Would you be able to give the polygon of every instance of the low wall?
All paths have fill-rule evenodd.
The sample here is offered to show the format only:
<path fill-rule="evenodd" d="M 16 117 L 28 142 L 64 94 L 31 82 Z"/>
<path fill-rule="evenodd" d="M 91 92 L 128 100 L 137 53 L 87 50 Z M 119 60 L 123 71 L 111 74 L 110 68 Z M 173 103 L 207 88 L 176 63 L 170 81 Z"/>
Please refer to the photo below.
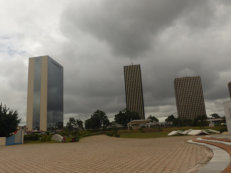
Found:
<path fill-rule="evenodd" d="M 5 146 L 6 144 L 6 137 L 0 137 L 0 146 Z"/>
<path fill-rule="evenodd" d="M 11 136 L 6 138 L 6 145 L 10 145 L 23 144 L 24 138 L 24 130 L 21 129 L 17 131 L 17 133 Z"/>
<path fill-rule="evenodd" d="M 24 142 L 24 130 L 21 129 L 17 131 L 17 133 L 11 136 L 7 137 L 0 137 L 0 146 L 14 145 L 19 144 L 23 144 Z"/>

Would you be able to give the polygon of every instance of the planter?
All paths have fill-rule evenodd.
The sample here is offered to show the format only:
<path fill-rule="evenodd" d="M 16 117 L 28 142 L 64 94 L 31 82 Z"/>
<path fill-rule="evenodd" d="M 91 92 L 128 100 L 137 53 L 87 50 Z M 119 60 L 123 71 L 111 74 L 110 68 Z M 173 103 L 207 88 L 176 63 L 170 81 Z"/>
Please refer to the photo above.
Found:
<path fill-rule="evenodd" d="M 0 146 L 5 146 L 6 144 L 6 137 L 0 137 Z"/>

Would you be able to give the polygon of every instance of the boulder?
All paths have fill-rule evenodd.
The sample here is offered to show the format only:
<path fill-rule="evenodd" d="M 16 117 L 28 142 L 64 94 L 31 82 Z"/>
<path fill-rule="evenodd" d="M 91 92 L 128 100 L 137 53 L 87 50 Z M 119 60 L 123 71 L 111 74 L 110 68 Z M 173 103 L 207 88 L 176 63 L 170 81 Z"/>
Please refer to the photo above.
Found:
<path fill-rule="evenodd" d="M 58 134 L 54 134 L 51 139 L 51 140 L 59 142 L 62 142 L 63 140 L 63 136 L 62 136 Z"/>

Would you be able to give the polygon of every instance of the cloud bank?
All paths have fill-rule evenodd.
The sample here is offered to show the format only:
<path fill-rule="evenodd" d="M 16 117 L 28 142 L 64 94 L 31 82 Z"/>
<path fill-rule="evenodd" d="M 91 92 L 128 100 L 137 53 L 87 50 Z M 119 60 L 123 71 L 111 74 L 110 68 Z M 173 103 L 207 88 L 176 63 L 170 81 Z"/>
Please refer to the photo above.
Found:
<path fill-rule="evenodd" d="M 141 64 L 146 116 L 150 114 L 160 117 L 176 112 L 173 81 L 177 77 L 196 75 L 201 76 L 206 104 L 207 113 L 219 112 L 223 116 L 223 102 L 229 98 L 227 84 L 231 79 L 230 61 L 231 54 L 230 45 L 231 41 L 230 24 L 231 5 L 230 1 L 200 0 L 191 1 L 187 0 L 142 0 L 125 0 L 121 1 L 105 0 L 91 0 L 65 1 L 25 0 L 12 2 L 4 0 L 0 2 L 3 8 L 0 13 L 0 19 L 2 23 L 0 30 L 0 96 L 2 102 L 19 111 L 20 115 L 25 123 L 27 90 L 27 79 L 28 57 L 44 55 L 48 54 L 64 66 L 64 106 L 66 119 L 70 116 L 76 116 L 86 119 L 97 109 L 102 109 L 111 117 L 125 106 L 123 70 L 123 66 L 133 63 Z"/>

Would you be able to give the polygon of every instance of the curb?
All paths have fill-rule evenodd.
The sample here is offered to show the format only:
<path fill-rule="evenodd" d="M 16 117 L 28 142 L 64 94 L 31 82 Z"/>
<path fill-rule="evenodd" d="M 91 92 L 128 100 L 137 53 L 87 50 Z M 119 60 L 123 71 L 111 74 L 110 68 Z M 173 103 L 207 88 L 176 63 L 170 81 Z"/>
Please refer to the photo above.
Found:
<path fill-rule="evenodd" d="M 230 157 L 228 153 L 224 150 L 218 147 L 211 145 L 197 142 L 191 141 L 193 140 L 189 140 L 186 142 L 193 144 L 201 145 L 206 147 L 212 150 L 213 154 L 214 154 L 211 160 L 209 161 L 196 172 L 199 173 L 221 173 L 224 169 L 225 171 L 226 167 L 230 164 Z M 200 140 L 199 138 L 198 140 Z"/>

